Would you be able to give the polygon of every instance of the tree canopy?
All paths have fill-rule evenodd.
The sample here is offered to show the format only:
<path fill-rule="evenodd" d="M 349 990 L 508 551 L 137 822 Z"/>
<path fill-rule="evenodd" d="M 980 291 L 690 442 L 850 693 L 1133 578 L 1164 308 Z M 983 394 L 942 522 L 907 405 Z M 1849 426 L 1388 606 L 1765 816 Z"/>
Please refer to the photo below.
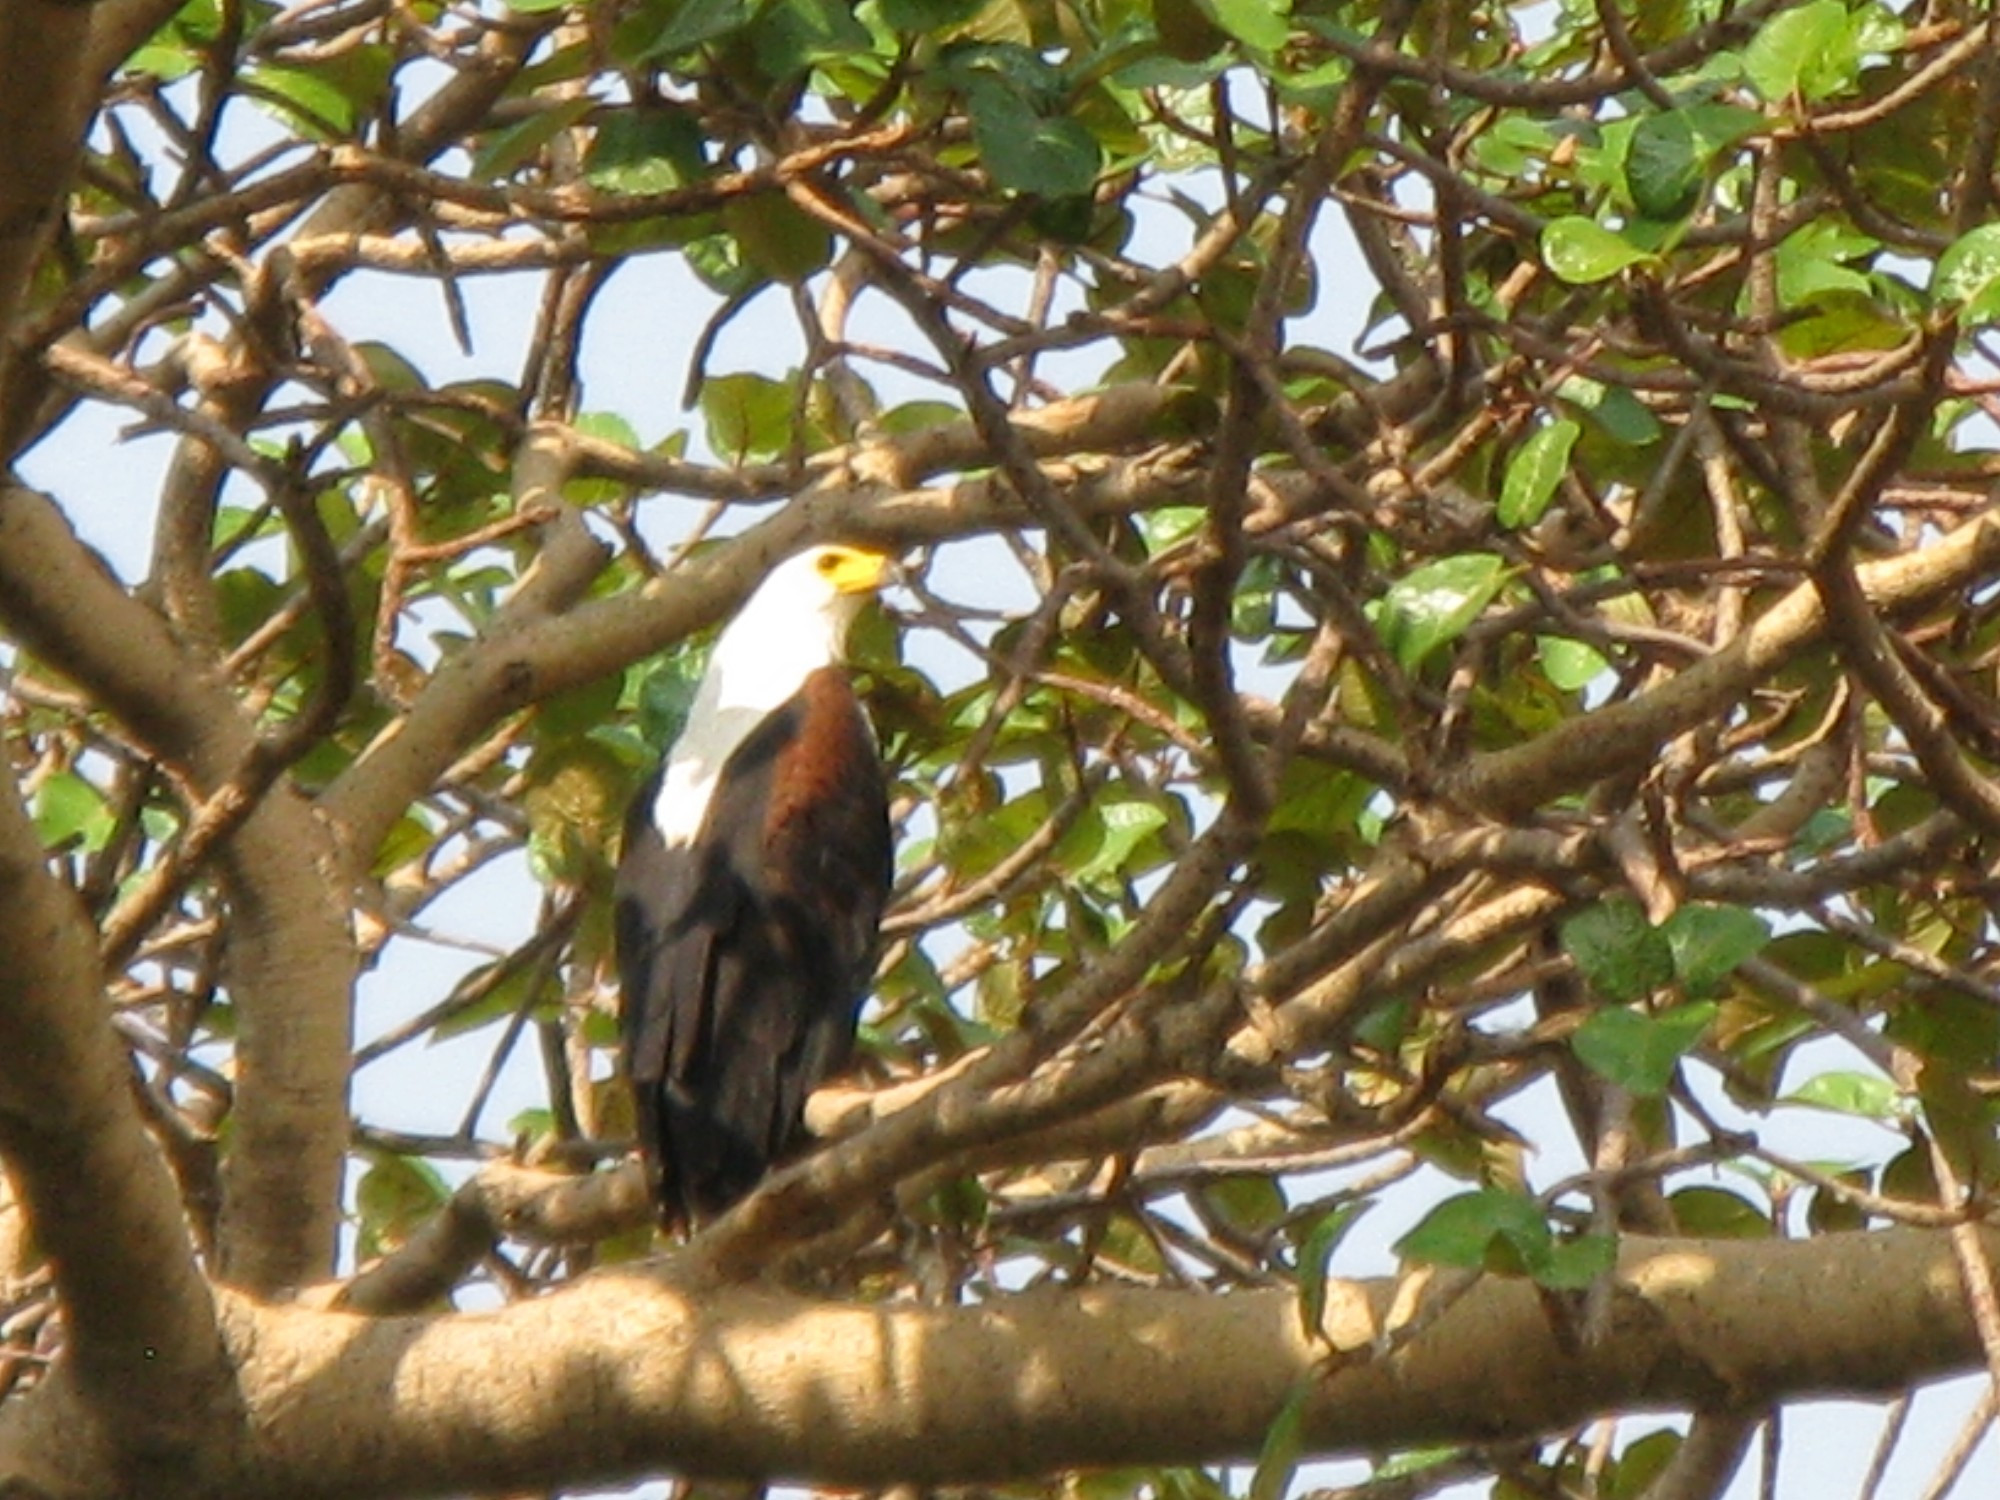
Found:
<path fill-rule="evenodd" d="M 1999 465 L 2000 47 L 1989 8 L 1959 0 L 1372 0 L 0 0 L 0 963 L 0 1492 L 51 1499 L 524 1493 L 674 1474 L 854 1487 L 1006 1483 L 1025 1494 L 1281 1500 L 1308 1458 L 1373 1455 L 1366 1495 L 1718 1497 L 1762 1456 L 1773 1494 L 1791 1404 L 2000 1370 L 1994 838 L 2000 831 Z M 858 675 L 895 781 L 900 871 L 856 1073 L 812 1101 L 817 1150 L 683 1245 L 654 1236 L 615 1066 L 610 887 L 621 810 L 683 714 L 708 632 L 790 550 L 833 538 L 896 549 L 905 581 L 858 633 Z M 357 1076 L 449 1038 L 487 1061 L 428 1072 L 457 1130 L 396 1129 L 353 1105 Z M 449 941 L 441 909 L 517 892 L 508 938 L 428 989 L 409 960 Z M 1357 1251 L 1356 1222 L 1399 1212 L 1395 1273 Z M 1982 1427 L 1917 1457 L 1948 1488 Z M 87 539 L 111 531 L 144 563 L 111 567 Z"/>

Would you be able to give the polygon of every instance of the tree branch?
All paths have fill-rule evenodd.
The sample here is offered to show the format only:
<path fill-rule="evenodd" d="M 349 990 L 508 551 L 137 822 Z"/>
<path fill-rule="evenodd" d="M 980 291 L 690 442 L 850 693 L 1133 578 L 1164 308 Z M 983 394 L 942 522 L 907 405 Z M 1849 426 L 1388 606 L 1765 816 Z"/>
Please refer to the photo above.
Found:
<path fill-rule="evenodd" d="M 181 1452 L 203 1432 L 228 1378 L 208 1287 L 196 1267 L 174 1182 L 131 1104 L 128 1062 L 110 1027 L 92 925 L 71 894 L 47 872 L 44 853 L 11 779 L 0 785 L 0 994 L 0 1150 L 28 1213 L 37 1243 L 52 1262 L 69 1327 L 63 1378 L 91 1425 L 121 1451 Z M 12 1472 L 0 1460 L 0 1481 Z"/>
<path fill-rule="evenodd" d="M 267 1291 L 325 1275 L 332 1265 L 347 1126 L 346 1096 L 351 1037 L 350 997 L 356 965 L 344 879 L 326 831 L 288 782 L 270 786 L 220 852 L 234 915 L 228 977 L 242 1003 L 238 1074 L 239 1088 L 231 1149 L 225 1161 L 224 1272 L 248 1285 Z M 31 650 L 90 689 L 150 751 L 178 773 L 193 800 L 228 786 L 257 750 L 256 729 L 207 664 L 191 657 L 156 614 L 134 599 L 77 537 L 51 499 L 20 486 L 0 484 L 0 621 Z"/>
<path fill-rule="evenodd" d="M 223 1298 L 224 1334 L 240 1378 L 244 1440 L 208 1444 L 173 1492 L 333 1499 L 616 1482 L 655 1472 L 800 1479 L 849 1486 L 1012 1478 L 1082 1465 L 1201 1462 L 1252 1456 L 1298 1382 L 1314 1384 L 1302 1427 L 1306 1453 L 1322 1455 L 1446 1442 L 1492 1442 L 1556 1431 L 1612 1410 L 1737 1406 L 1790 1398 L 1882 1392 L 1977 1364 L 1977 1344 L 1945 1233 L 1895 1230 L 1792 1241 L 1625 1241 L 1606 1337 L 1581 1349 L 1568 1343 L 1529 1282 L 1489 1278 L 1462 1294 L 1421 1333 L 1379 1353 L 1400 1284 L 1390 1279 L 1332 1285 L 1320 1337 L 1306 1337 L 1292 1290 L 1209 1293 L 1111 1289 L 1029 1293 L 962 1307 L 833 1304 L 762 1289 L 675 1286 L 672 1272 L 611 1271 L 495 1313 L 381 1320 Z M 103 1476 L 62 1472 L 23 1444 L 49 1439 L 71 1396 L 54 1387 L 0 1410 L 0 1473 L 31 1476 L 53 1500 L 110 1500 L 121 1492 Z"/>

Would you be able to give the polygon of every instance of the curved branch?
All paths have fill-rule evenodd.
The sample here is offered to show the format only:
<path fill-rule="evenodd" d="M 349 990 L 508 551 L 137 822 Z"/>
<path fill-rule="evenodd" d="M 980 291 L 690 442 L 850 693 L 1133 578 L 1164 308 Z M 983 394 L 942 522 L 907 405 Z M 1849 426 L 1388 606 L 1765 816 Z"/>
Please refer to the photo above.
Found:
<path fill-rule="evenodd" d="M 74 896 L 49 875 L 40 843 L 10 778 L 0 782 L 0 978 L 0 1147 L 41 1249 L 51 1261 L 68 1323 L 66 1374 L 93 1425 L 124 1446 L 176 1451 L 194 1438 L 229 1378 L 209 1291 L 196 1265 L 174 1182 L 132 1105 L 127 1061 L 110 1028 L 93 928 Z"/>
<path fill-rule="evenodd" d="M 1799 584 L 1722 649 L 1649 691 L 1575 717 L 1524 744 L 1474 757 L 1463 770 L 1444 779 L 1443 790 L 1453 799 L 1501 818 L 1522 814 L 1557 796 L 1572 793 L 1649 756 L 1669 740 L 1710 719 L 1802 650 L 1820 642 L 1828 632 L 1826 613 L 1814 583 Z M 1965 584 L 2000 561 L 2000 512 L 1987 511 L 1932 545 L 1853 570 L 1869 609 L 1886 615 L 1917 606 Z"/>
<path fill-rule="evenodd" d="M 223 849 L 222 869 L 234 912 L 231 979 L 241 998 L 270 997 L 240 1006 L 239 1082 L 259 1081 L 239 1091 L 231 1151 L 225 1162 L 224 1270 L 244 1284 L 267 1290 L 317 1277 L 330 1268 L 339 1219 L 337 1191 L 347 1133 L 347 1069 L 351 1047 L 349 999 L 357 960 L 349 934 L 349 906 L 327 834 L 296 791 L 282 781 L 248 790 L 234 781 L 258 754 L 256 728 L 209 667 L 188 652 L 155 613 L 133 598 L 78 538 L 51 499 L 18 485 L 0 484 L 0 620 L 22 643 L 91 691 L 154 754 L 177 772 L 193 798 L 235 790 L 257 799 Z"/>

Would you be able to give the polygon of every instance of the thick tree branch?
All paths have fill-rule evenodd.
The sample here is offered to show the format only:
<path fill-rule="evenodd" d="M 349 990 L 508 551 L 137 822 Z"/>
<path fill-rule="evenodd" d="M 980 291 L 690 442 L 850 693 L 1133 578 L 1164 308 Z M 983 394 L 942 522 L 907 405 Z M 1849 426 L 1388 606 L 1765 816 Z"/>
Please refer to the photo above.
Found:
<path fill-rule="evenodd" d="M 1729 645 L 1638 696 L 1577 716 L 1519 746 L 1475 757 L 1462 771 L 1445 779 L 1445 789 L 1453 799 L 1500 817 L 1522 813 L 1648 758 L 1661 745 L 1716 715 L 1793 656 L 1826 637 L 1827 619 L 1815 585 L 1801 583 L 1742 631 Z M 1883 615 L 1915 607 L 1966 584 L 2000 560 L 2000 517 L 1988 510 L 1934 544 L 1853 570 L 1869 607 Z"/>
<path fill-rule="evenodd" d="M 109 1025 L 94 930 L 72 894 L 54 879 L 12 780 L 0 784 L 0 981 L 0 1151 L 25 1206 L 39 1247 L 52 1263 L 69 1326 L 65 1376 L 92 1431 L 104 1433 L 117 1453 L 179 1453 L 202 1435 L 228 1382 L 209 1289 L 196 1266 L 173 1180 L 131 1105 L 129 1064 Z"/>
<path fill-rule="evenodd" d="M 222 867 L 235 914 L 228 978 L 243 991 L 282 994 L 282 1003 L 242 1006 L 238 1078 L 237 1104 L 232 1148 L 225 1162 L 224 1270 L 244 1284 L 266 1290 L 321 1277 L 331 1268 L 347 1125 L 346 1098 L 354 957 L 345 880 L 325 830 L 289 783 L 271 786 L 222 849 Z M 51 500 L 19 485 L 0 484 L 0 622 L 33 651 L 92 691 L 151 752 L 177 771 L 196 798 L 230 784 L 257 751 L 256 728 L 211 670 L 180 644 L 157 615 L 133 598 L 76 536 Z"/>
<path fill-rule="evenodd" d="M 0 330 L 10 326 L 31 270 L 53 232 L 100 80 L 88 66 L 91 9 L 44 0 L 5 0 L 0 5 L 0 139 L 8 143 L 8 169 L 0 174 Z M 6 458 L 14 421 L 0 420 L 0 456 Z"/>
<path fill-rule="evenodd" d="M 1213 1294 L 1124 1290 L 1030 1293 L 966 1307 L 831 1304 L 760 1289 L 685 1289 L 642 1271 L 609 1272 L 497 1313 L 380 1320 L 223 1298 L 225 1337 L 238 1371 L 246 1427 L 240 1441 L 215 1441 L 166 1493 L 326 1500 L 618 1481 L 653 1472 L 792 1477 L 829 1485 L 998 1480 L 1082 1465 L 1211 1461 L 1252 1455 L 1298 1382 L 1315 1384 L 1303 1421 L 1306 1453 L 1329 1454 L 1453 1441 L 1491 1442 L 1561 1430 L 1610 1410 L 1736 1407 L 1787 1398 L 1884 1392 L 1977 1364 L 1977 1342 L 1944 1232 L 1897 1230 L 1792 1241 L 1626 1241 L 1605 1337 L 1576 1348 L 1528 1282 L 1488 1280 L 1460 1296 L 1421 1333 L 1381 1353 L 1397 1282 L 1335 1283 L 1319 1338 L 1307 1338 L 1291 1290 Z M 123 1500 L 113 1482 L 25 1444 L 48 1439 L 74 1398 L 59 1385 L 0 1411 L 0 1474 L 21 1474 L 55 1500 Z"/>

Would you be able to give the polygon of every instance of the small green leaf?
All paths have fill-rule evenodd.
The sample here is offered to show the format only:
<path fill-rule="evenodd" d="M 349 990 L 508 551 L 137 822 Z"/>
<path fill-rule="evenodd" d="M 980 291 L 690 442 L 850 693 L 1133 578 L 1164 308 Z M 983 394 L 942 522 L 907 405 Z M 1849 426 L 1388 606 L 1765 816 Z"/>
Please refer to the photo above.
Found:
<path fill-rule="evenodd" d="M 851 0 L 764 0 L 757 12 L 752 34 L 758 62 L 767 77 L 778 79 L 795 78 L 816 65 L 869 52 L 873 43 L 868 30 L 854 17 Z"/>
<path fill-rule="evenodd" d="M 1101 164 L 1101 148 L 1087 127 L 1072 114 L 1040 114 L 1012 83 L 986 73 L 969 80 L 966 92 L 967 109 L 981 157 L 999 187 L 1053 198 L 1079 195 L 1091 191 Z"/>
<path fill-rule="evenodd" d="M 1783 103 L 1795 97 L 1811 101 L 1826 98 L 1851 84 L 1858 69 L 1859 54 L 1843 0 L 1813 0 L 1807 4 L 1780 13 L 1763 23 L 1742 54 L 1744 74 L 1767 102 Z"/>
<path fill-rule="evenodd" d="M 607 192 L 632 195 L 661 192 L 685 185 L 706 170 L 705 145 L 701 130 L 691 112 L 667 104 L 617 108 L 595 116 L 593 138 L 585 160 L 585 178 L 593 186 Z"/>
<path fill-rule="evenodd" d="M 1271 1176 L 1253 1173 L 1216 1178 L 1200 1186 L 1197 1191 L 1205 1208 L 1239 1232 L 1254 1235 L 1267 1233 L 1283 1220 L 1288 1208 L 1282 1189 Z"/>
<path fill-rule="evenodd" d="M 637 674 L 637 719 L 641 738 L 650 746 L 663 751 L 672 745 L 685 727 L 706 663 L 707 649 L 683 644 L 669 655 L 654 658 L 629 670 Z"/>
<path fill-rule="evenodd" d="M 1500 591 L 1507 575 L 1504 560 L 1493 554 L 1473 553 L 1440 559 L 1419 567 L 1389 587 L 1375 612 L 1378 626 L 1385 643 L 1404 667 L 1414 669 L 1437 649 L 1460 636 Z"/>
<path fill-rule="evenodd" d="M 643 446 L 630 422 L 619 414 L 606 412 L 588 412 L 578 416 L 575 425 L 579 433 L 634 453 Z M 628 495 L 628 486 L 621 481 L 603 478 L 575 478 L 564 484 L 562 494 L 569 503 L 582 506 L 614 504 Z"/>
<path fill-rule="evenodd" d="M 1121 871 L 1141 844 L 1169 821 L 1166 812 L 1156 803 L 1136 797 L 1125 797 L 1105 802 L 1091 811 L 1097 834 L 1095 846 L 1072 873 L 1079 880 L 1097 879 Z"/>
<path fill-rule="evenodd" d="M 1485 1188 L 1452 1196 L 1438 1203 L 1394 1245 L 1397 1254 L 1405 1259 L 1468 1269 L 1509 1269 L 1494 1264 L 1495 1249 L 1505 1245 L 1509 1253 L 1501 1258 L 1518 1266 L 1545 1261 L 1554 1239 L 1540 1207 L 1527 1195 L 1496 1188 Z"/>
<path fill-rule="evenodd" d="M 1706 993 L 1748 959 L 1761 952 L 1771 938 L 1770 923 L 1756 913 L 1740 907 L 1695 903 L 1678 908 L 1661 928 L 1674 955 L 1675 973 L 1690 995 Z"/>
<path fill-rule="evenodd" d="M 193 72 L 201 65 L 200 56 L 183 42 L 162 42 L 156 41 L 140 47 L 127 58 L 123 68 L 127 73 L 148 75 L 163 82 L 172 82 Z"/>
<path fill-rule="evenodd" d="M 1386 1489 L 1385 1481 L 1397 1480 L 1420 1474 L 1463 1458 L 1467 1450 L 1459 1445 L 1443 1445 L 1398 1453 L 1375 1465 L 1370 1474 L 1371 1486 L 1382 1485 Z M 1423 1492 L 1422 1486 L 1416 1492 Z"/>
<path fill-rule="evenodd" d="M 529 1107 L 518 1112 L 509 1119 L 506 1125 L 506 1134 L 515 1139 L 531 1139 L 553 1136 L 555 1127 L 554 1112 L 544 1107 Z"/>
<path fill-rule="evenodd" d="M 1830 1071 L 1816 1075 L 1782 1097 L 1780 1102 L 1863 1118 L 1886 1121 L 1897 1119 L 1901 1113 L 1901 1095 L 1895 1084 L 1879 1075 L 1848 1071 Z"/>
<path fill-rule="evenodd" d="M 1342 1241 L 1359 1218 L 1374 1205 L 1368 1200 L 1359 1200 L 1344 1204 L 1320 1217 L 1308 1235 L 1298 1254 L 1298 1285 L 1302 1331 L 1308 1340 L 1320 1339 L 1324 1320 L 1327 1287 L 1332 1259 Z"/>
<path fill-rule="evenodd" d="M 1273 53 L 1285 46 L 1290 34 L 1287 19 L 1290 4 L 1280 4 L 1273 0 L 1198 0 L 1199 7 L 1223 30 L 1246 46 L 1263 53 Z"/>
<path fill-rule="evenodd" d="M 1934 305 L 1957 309 L 1963 321 L 1970 323 L 1988 322 L 2000 316 L 2000 223 L 1988 223 L 1959 238 L 1938 257 L 1930 291 Z"/>
<path fill-rule="evenodd" d="M 1648 1434 L 1628 1444 L 1617 1458 L 1610 1487 L 1599 1491 L 1604 1500 L 1639 1500 L 1653 1492 L 1656 1482 L 1665 1471 L 1681 1448 L 1685 1436 L 1671 1429 Z"/>
<path fill-rule="evenodd" d="M 1610 668 L 1606 658 L 1594 648 L 1582 642 L 1559 637 L 1537 637 L 1537 653 L 1544 672 L 1553 686 L 1564 692 L 1580 691 Z"/>
<path fill-rule="evenodd" d="M 316 71 L 269 64 L 250 68 L 243 76 L 247 90 L 288 117 L 309 135 L 322 139 L 344 137 L 351 132 L 356 119 L 354 102 L 336 83 Z"/>
<path fill-rule="evenodd" d="M 1658 440 L 1662 430 L 1660 422 L 1631 390 L 1606 384 L 1584 376 L 1574 375 L 1564 379 L 1557 389 L 1557 395 L 1566 402 L 1587 413 L 1607 435 L 1622 444 L 1635 447 L 1645 446 Z"/>
<path fill-rule="evenodd" d="M 1768 1217 L 1741 1195 L 1718 1187 L 1694 1186 L 1676 1190 L 1667 1199 L 1677 1226 L 1685 1234 L 1710 1238 L 1759 1239 L 1772 1237 L 1773 1229 Z"/>
<path fill-rule="evenodd" d="M 102 848 L 109 839 L 116 822 L 100 789 L 73 771 L 64 770 L 47 776 L 36 791 L 33 821 L 43 847 L 56 852 L 77 848 L 93 853 Z"/>
<path fill-rule="evenodd" d="M 1845 291 L 1866 295 L 1870 289 L 1870 279 L 1863 273 L 1842 263 L 1872 253 L 1880 249 L 1880 242 L 1828 219 L 1807 223 L 1780 242 L 1775 257 L 1780 303 L 1793 308 L 1816 296 Z"/>
<path fill-rule="evenodd" d="M 1532 1277 L 1538 1284 L 1554 1290 L 1582 1290 L 1615 1268 L 1618 1242 L 1611 1235 L 1583 1234 L 1571 1239 L 1554 1241 L 1542 1265 L 1530 1268 Z"/>
<path fill-rule="evenodd" d="M 1592 1015 L 1571 1039 L 1572 1049 L 1586 1065 L 1610 1082 L 1636 1095 L 1651 1097 L 1665 1092 L 1680 1061 L 1697 1043 L 1719 1008 L 1710 1001 L 1684 1005 L 1653 1015 L 1621 1007 L 1602 1010 Z"/>
<path fill-rule="evenodd" d="M 1651 255 L 1616 232 L 1584 217 L 1570 216 L 1552 221 L 1542 232 L 1541 251 L 1543 260 L 1559 279 L 1572 284 L 1588 284 L 1605 280 L 1627 267 L 1652 259 Z"/>
<path fill-rule="evenodd" d="M 371 1152 L 371 1164 L 356 1184 L 356 1209 L 359 1222 L 359 1254 L 368 1260 L 396 1247 L 447 1200 L 451 1191 L 434 1167 L 420 1157 Z"/>
<path fill-rule="evenodd" d="M 739 463 L 754 457 L 774 455 L 784 450 L 791 436 L 794 401 L 793 386 L 751 371 L 713 377 L 704 383 L 700 399 L 710 445 L 725 461 Z"/>
<path fill-rule="evenodd" d="M 1672 110 L 1643 116 L 1635 126 L 1624 163 L 1626 185 L 1635 206 L 1647 217 L 1662 220 L 1680 218 L 1695 206 L 1706 170 L 1706 158 L 1698 146 L 1691 123 L 1684 111 Z"/>
<path fill-rule="evenodd" d="M 1284 1500 L 1291 1488 L 1303 1451 L 1305 1409 L 1314 1389 L 1314 1381 L 1308 1377 L 1297 1380 L 1267 1431 L 1249 1487 L 1249 1500 Z"/>
<path fill-rule="evenodd" d="M 1157 555 L 1189 539 L 1199 532 L 1206 520 L 1208 511 L 1202 506 L 1169 506 L 1136 516 L 1135 520 L 1150 555 Z"/>
<path fill-rule="evenodd" d="M 1674 954 L 1664 935 L 1648 923 L 1643 913 L 1630 900 L 1612 899 L 1587 908 L 1561 923 L 1560 944 L 1587 980 L 1606 998 L 1620 1003 L 1640 999 L 1671 982 L 1674 976 Z"/>
<path fill-rule="evenodd" d="M 880 0 L 879 11 L 883 21 L 895 31 L 930 35 L 948 31 L 969 22 L 985 7 L 987 0 Z"/>
<path fill-rule="evenodd" d="M 1501 524 L 1513 530 L 1532 525 L 1544 514 L 1565 472 L 1580 431 L 1579 424 L 1565 417 L 1537 429 L 1517 448 L 1508 463 L 1496 512 Z"/>
<path fill-rule="evenodd" d="M 670 21 L 640 47 L 631 60 L 646 61 L 678 55 L 704 43 L 722 38 L 742 28 L 754 14 L 753 0 L 686 0 L 678 8 Z"/>
<path fill-rule="evenodd" d="M 1695 206 L 1703 179 L 1714 169 L 1718 157 L 1739 141 L 1765 127 L 1766 122 L 1761 114 L 1732 104 L 1696 104 L 1643 116 L 1633 125 L 1622 164 L 1625 185 L 1637 209 L 1650 220 L 1678 220 Z"/>

